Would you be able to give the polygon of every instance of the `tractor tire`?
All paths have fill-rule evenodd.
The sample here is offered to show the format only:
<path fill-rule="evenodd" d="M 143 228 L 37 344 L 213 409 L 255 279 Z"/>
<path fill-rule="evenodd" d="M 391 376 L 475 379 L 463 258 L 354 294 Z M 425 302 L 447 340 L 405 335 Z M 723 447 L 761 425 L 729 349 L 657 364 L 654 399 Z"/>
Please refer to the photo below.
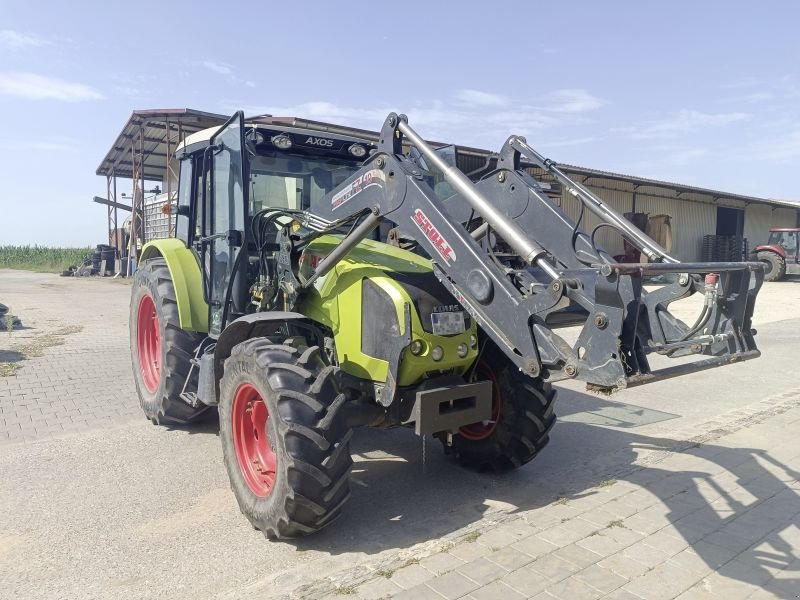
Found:
<path fill-rule="evenodd" d="M 785 259 L 776 252 L 768 251 L 762 251 L 757 253 L 757 260 L 765 264 L 764 281 L 771 282 L 780 280 L 786 275 L 786 264 Z"/>
<path fill-rule="evenodd" d="M 268 539 L 299 537 L 317 532 L 335 520 L 349 497 L 349 476 L 352 464 L 349 447 L 352 431 L 345 422 L 343 409 L 346 399 L 340 392 L 334 377 L 335 367 L 326 365 L 317 346 L 306 347 L 295 341 L 280 343 L 267 338 L 254 338 L 236 345 L 226 362 L 220 388 L 220 433 L 224 460 L 231 486 L 241 511 L 256 529 L 261 530 Z"/>
<path fill-rule="evenodd" d="M 495 346 L 485 349 L 475 371 L 477 380 L 491 380 L 493 384 L 493 413 L 491 421 L 462 426 L 452 437 L 452 445 L 447 445 L 447 436 L 439 435 L 447 453 L 452 454 L 463 466 L 480 471 L 505 471 L 520 467 L 535 458 L 549 442 L 549 434 L 556 421 L 554 407 L 556 392 L 550 384 L 524 375 Z"/>
<path fill-rule="evenodd" d="M 136 272 L 132 288 L 130 319 L 130 344 L 135 383 L 141 406 L 147 418 L 155 424 L 187 424 L 200 418 L 210 408 L 204 405 L 193 407 L 179 397 L 190 371 L 190 361 L 203 336 L 180 328 L 176 296 L 170 273 L 165 260 L 157 258 L 145 261 Z"/>

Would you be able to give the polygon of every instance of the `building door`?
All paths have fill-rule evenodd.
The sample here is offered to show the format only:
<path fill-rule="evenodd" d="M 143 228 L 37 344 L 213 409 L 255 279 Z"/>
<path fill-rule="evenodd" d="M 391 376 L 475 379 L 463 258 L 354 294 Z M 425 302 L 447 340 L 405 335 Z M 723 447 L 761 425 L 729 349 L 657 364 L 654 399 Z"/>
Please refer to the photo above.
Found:
<path fill-rule="evenodd" d="M 744 233 L 744 210 L 740 209 L 725 207 L 717 207 L 717 216 L 716 235 L 731 236 L 743 237 Z"/>

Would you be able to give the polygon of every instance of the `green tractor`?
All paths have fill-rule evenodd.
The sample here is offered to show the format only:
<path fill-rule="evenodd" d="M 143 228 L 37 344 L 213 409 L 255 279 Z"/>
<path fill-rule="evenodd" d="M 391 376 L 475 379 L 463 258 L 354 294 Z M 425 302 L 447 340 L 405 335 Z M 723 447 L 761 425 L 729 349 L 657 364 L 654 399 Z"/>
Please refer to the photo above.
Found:
<path fill-rule="evenodd" d="M 546 445 L 555 422 L 553 381 L 581 378 L 594 389 L 609 391 L 758 356 L 750 324 L 754 299 L 762 280 L 758 263 L 682 265 L 514 135 L 472 180 L 458 169 L 454 147 L 433 148 L 411 129 L 403 115 L 390 114 L 378 136 L 358 135 L 351 130 L 263 117 L 246 121 L 239 112 L 224 125 L 189 136 L 177 150 L 180 167 L 176 238 L 149 242 L 142 250 L 132 292 L 130 327 L 133 370 L 142 409 L 154 424 L 188 424 L 217 407 L 224 461 L 238 504 L 251 523 L 271 538 L 302 536 L 320 530 L 338 517 L 349 495 L 350 441 L 354 427 L 413 427 L 418 435 L 434 435 L 461 464 L 480 470 L 506 470 L 529 463 Z M 542 165 L 581 200 L 652 259 L 648 265 L 619 265 L 566 217 L 525 168 L 526 164 Z M 697 325 L 689 327 L 672 316 L 665 306 L 696 292 L 709 298 Z M 705 354 L 708 358 L 661 371 L 649 369 L 649 352 L 677 356 Z M 650 272 L 675 279 L 654 295 L 644 292 L 641 279 Z M 566 326 L 581 327 L 577 343 L 569 344 L 554 331 Z M 698 276 L 713 270 L 719 278 Z"/>

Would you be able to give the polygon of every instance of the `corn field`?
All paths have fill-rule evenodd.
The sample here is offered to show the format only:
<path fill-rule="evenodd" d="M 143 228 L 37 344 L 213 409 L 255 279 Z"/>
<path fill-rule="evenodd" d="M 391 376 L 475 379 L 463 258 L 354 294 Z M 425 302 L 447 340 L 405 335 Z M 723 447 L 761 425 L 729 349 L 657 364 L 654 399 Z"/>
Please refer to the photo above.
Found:
<path fill-rule="evenodd" d="M 86 255 L 92 252 L 92 248 L 55 248 L 35 245 L 31 246 L 19 246 L 7 245 L 0 247 L 0 269 L 5 268 L 50 272 L 60 272 L 73 265 L 77 266 L 81 265 Z"/>

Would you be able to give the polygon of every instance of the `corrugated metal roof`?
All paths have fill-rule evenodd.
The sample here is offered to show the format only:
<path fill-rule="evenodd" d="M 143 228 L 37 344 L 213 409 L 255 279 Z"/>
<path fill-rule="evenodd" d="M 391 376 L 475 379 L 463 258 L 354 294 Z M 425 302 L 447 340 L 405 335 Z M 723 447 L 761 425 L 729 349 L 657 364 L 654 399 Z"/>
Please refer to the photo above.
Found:
<path fill-rule="evenodd" d="M 131 149 L 135 142 L 134 151 L 144 150 L 144 179 L 161 181 L 167 173 L 167 146 L 173 152 L 179 141 L 177 135 L 179 127 L 183 136 L 205 129 L 221 125 L 229 118 L 223 115 L 190 109 L 154 109 L 134 111 L 98 168 L 96 174 L 105 176 L 114 174 L 118 177 L 133 178 Z M 560 167 L 571 175 L 583 177 L 582 182 L 591 185 L 590 179 L 594 177 L 630 185 L 632 190 L 641 187 L 659 188 L 674 191 L 676 201 L 684 193 L 705 195 L 715 201 L 725 199 L 742 201 L 746 204 L 755 203 L 800 210 L 800 203 L 745 195 L 688 185 L 559 163 Z M 294 117 L 274 117 L 267 114 L 248 118 L 248 122 L 267 125 L 278 124 L 358 137 L 371 141 L 378 140 L 378 132 Z M 493 154 L 487 150 L 458 146 L 459 152 L 483 161 Z M 167 142 L 168 132 L 175 137 Z M 437 142 L 430 142 L 435 145 L 445 145 Z"/>
<path fill-rule="evenodd" d="M 228 117 L 222 115 L 189 109 L 153 109 L 151 110 L 134 110 L 96 171 L 97 175 L 106 176 L 115 174 L 122 178 L 132 178 L 133 161 L 132 152 L 143 153 L 144 179 L 161 181 L 166 173 L 168 154 L 173 153 L 178 142 L 186 135 L 225 123 Z"/>
<path fill-rule="evenodd" d="M 559 167 L 572 174 L 578 174 L 584 176 L 601 178 L 626 182 L 636 186 L 665 188 L 683 193 L 694 193 L 711 196 L 717 199 L 725 198 L 743 201 L 746 203 L 755 202 L 800 209 L 800 203 L 786 200 L 771 199 L 733 193 L 683 184 L 611 172 L 566 164 L 559 163 Z"/>

